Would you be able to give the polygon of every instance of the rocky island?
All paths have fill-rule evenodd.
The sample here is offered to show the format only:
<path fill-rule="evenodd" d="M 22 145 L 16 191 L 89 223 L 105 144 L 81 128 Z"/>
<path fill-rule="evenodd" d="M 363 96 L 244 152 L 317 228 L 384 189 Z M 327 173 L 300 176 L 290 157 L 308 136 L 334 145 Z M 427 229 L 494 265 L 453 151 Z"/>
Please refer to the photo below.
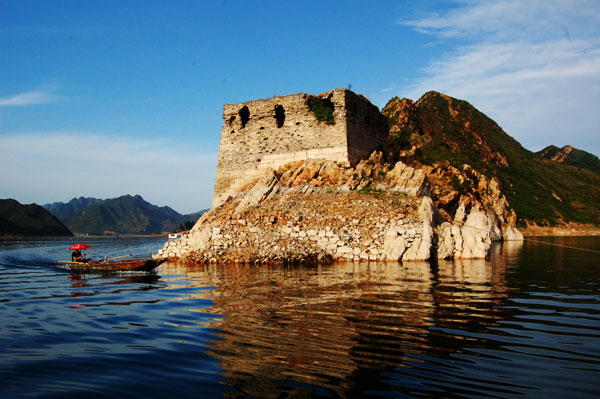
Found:
<path fill-rule="evenodd" d="M 424 135 L 415 129 L 406 136 L 406 127 L 398 129 L 398 123 L 412 124 L 405 102 L 382 113 L 364 97 L 342 88 L 317 95 L 297 94 L 225 106 L 213 205 L 213 209 L 202 216 L 187 237 L 167 243 L 158 256 L 198 262 L 233 262 L 256 263 L 274 262 L 391 261 L 420 261 L 435 258 L 485 258 L 493 241 L 502 240 L 522 240 L 523 236 L 516 227 L 517 216 L 502 191 L 499 179 L 476 170 L 467 163 L 456 166 L 447 161 L 428 164 L 418 161 L 419 143 L 409 137 L 412 133 Z M 500 156 L 492 159 L 507 162 Z"/>
<path fill-rule="evenodd" d="M 467 102 L 432 91 L 415 101 L 394 97 L 381 111 L 362 96 L 348 90 L 337 89 L 317 95 L 295 94 L 224 106 L 213 208 L 199 219 L 187 237 L 166 244 L 158 256 L 197 262 L 235 262 L 254 263 L 277 262 L 390 261 L 418 261 L 434 259 L 486 258 L 493 241 L 523 239 L 521 229 L 531 232 L 555 228 L 583 231 L 600 226 L 600 160 L 592 154 L 566 146 L 561 149 L 551 146 L 537 154 L 527 150 L 489 118 Z"/>

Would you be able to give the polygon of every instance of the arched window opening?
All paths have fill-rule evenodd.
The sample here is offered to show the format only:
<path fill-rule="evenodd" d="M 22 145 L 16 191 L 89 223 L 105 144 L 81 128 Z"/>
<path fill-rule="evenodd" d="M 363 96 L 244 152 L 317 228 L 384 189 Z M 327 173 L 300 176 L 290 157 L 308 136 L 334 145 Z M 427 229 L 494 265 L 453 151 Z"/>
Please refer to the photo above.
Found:
<path fill-rule="evenodd" d="M 244 128 L 247 123 L 249 120 L 250 112 L 247 106 L 244 106 L 239 112 L 239 114 L 241 121 L 242 128 Z"/>
<path fill-rule="evenodd" d="M 277 127 L 280 128 L 283 126 L 285 119 L 285 111 L 283 106 L 278 104 L 275 108 L 275 112 L 274 119 L 275 117 L 277 123 Z"/>

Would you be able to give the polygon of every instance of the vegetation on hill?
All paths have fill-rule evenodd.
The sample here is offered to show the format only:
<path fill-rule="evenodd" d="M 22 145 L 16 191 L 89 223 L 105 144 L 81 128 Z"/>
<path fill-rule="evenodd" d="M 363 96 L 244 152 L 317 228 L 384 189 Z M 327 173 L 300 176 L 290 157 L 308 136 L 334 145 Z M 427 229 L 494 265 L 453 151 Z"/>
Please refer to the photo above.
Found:
<path fill-rule="evenodd" d="M 0 236 L 44 237 L 47 236 L 73 236 L 72 232 L 54 216 L 42 207 L 36 204 L 32 204 L 24 205 L 13 199 L 0 199 Z"/>
<path fill-rule="evenodd" d="M 568 165 L 574 166 L 578 168 L 586 169 L 596 173 L 600 173 L 600 160 L 597 156 L 582 150 L 569 146 L 565 146 L 561 148 L 551 145 L 536 153 L 540 157 Z"/>
<path fill-rule="evenodd" d="M 415 103 L 410 100 L 395 97 L 389 101 L 381 113 L 388 117 L 390 132 L 390 147 L 386 156 L 405 161 L 410 164 L 447 165 L 459 168 L 465 163 L 489 177 L 497 177 L 500 181 L 502 190 L 507 197 L 511 207 L 516 211 L 521 226 L 528 222 L 533 222 L 539 225 L 555 225 L 564 222 L 572 222 L 600 224 L 600 174 L 584 169 L 547 160 L 521 146 L 516 140 L 507 134 L 492 120 L 468 103 L 436 92 L 428 92 Z"/>
<path fill-rule="evenodd" d="M 67 215 L 61 219 L 73 232 L 89 234 L 102 234 L 108 231 L 123 234 L 155 234 L 177 230 L 178 225 L 191 220 L 195 222 L 200 216 L 202 212 L 192 214 L 182 215 L 167 206 L 159 207 L 148 202 L 138 195 L 125 195 L 114 199 L 102 200 L 94 205 L 90 205 L 79 211 Z"/>
<path fill-rule="evenodd" d="M 191 230 L 195 223 L 194 221 L 189 220 L 184 223 L 180 224 L 179 225 L 176 231 L 184 231 Z"/>

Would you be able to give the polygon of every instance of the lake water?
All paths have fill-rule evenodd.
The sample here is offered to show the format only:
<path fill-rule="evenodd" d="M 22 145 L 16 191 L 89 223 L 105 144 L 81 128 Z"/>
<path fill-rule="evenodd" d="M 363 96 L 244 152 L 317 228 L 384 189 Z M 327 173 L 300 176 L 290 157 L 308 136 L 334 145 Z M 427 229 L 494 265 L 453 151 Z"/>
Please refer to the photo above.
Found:
<path fill-rule="evenodd" d="M 600 237 L 564 238 L 535 238 L 562 246 L 530 241 L 495 245 L 490 260 L 456 262 L 389 264 L 346 263 L 329 266 L 267 266 L 162 264 L 154 274 L 118 275 L 74 274 L 57 266 L 56 260 L 69 259 L 70 240 L 0 241 L 0 397 L 85 398 L 139 398 L 160 397 L 191 398 L 390 397 L 597 398 L 600 394 L 600 253 Z M 165 239 L 88 239 L 88 256 L 145 255 L 162 247 Z"/>

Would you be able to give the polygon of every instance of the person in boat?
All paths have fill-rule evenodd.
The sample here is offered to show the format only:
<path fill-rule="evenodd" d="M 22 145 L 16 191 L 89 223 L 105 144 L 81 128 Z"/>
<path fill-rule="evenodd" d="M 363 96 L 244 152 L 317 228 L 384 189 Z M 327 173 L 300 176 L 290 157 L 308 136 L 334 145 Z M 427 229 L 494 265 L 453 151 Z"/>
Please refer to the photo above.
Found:
<path fill-rule="evenodd" d="M 91 259 L 85 258 L 86 253 L 82 254 L 80 251 L 80 250 L 77 249 L 73 251 L 72 256 L 72 260 L 73 262 L 77 262 L 88 263 L 88 261 Z"/>

